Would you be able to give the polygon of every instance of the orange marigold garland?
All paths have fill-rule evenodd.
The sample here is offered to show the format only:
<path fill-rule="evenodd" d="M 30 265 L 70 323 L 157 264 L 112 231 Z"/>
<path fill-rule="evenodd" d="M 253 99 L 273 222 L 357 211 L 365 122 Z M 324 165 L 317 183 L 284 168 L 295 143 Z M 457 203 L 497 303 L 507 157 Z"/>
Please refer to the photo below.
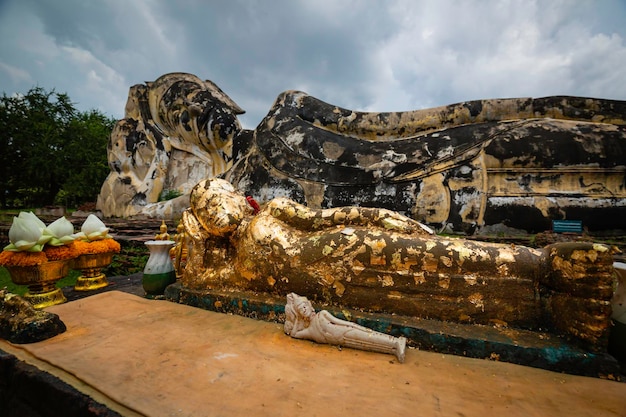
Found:
<path fill-rule="evenodd" d="M 9 251 L 5 250 L 0 253 L 0 266 L 31 266 L 40 265 L 49 261 L 67 260 L 75 258 L 84 253 L 119 252 L 121 247 L 118 242 L 93 245 L 94 242 L 88 242 L 76 241 L 69 244 L 58 246 L 50 246 L 46 245 L 43 250 L 39 252 L 17 251 Z M 112 241 L 114 239 L 104 239 Z"/>
<path fill-rule="evenodd" d="M 0 265 L 5 266 L 31 266 L 40 265 L 45 263 L 49 260 L 44 252 L 36 252 L 14 251 L 2 251 L 0 254 Z"/>
<path fill-rule="evenodd" d="M 111 238 L 92 241 L 75 240 L 73 244 L 74 244 L 79 255 L 86 254 L 109 253 L 111 252 L 116 253 L 120 252 L 121 246 L 118 242 Z"/>
<path fill-rule="evenodd" d="M 62 260 L 66 260 L 75 258 L 80 255 L 80 253 L 77 247 L 75 242 L 66 245 L 56 246 L 45 246 L 43 251 L 46 255 L 49 261 Z"/>

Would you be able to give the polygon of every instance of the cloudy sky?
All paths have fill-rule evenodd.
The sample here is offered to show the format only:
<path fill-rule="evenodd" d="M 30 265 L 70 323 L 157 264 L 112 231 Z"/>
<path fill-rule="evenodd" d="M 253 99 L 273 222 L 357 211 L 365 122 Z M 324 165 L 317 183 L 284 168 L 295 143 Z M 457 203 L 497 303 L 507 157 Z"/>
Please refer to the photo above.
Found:
<path fill-rule="evenodd" d="M 268 111 L 277 95 L 284 90 L 299 89 L 335 105 L 361 111 L 392 111 L 420 109 L 481 98 L 573 95 L 626 100 L 626 0 L 457 0 L 176 0 L 0 0 L 0 90 L 7 94 L 24 93 L 35 86 L 68 94 L 79 110 L 97 109 L 115 118 L 122 118 L 129 87 L 169 72 L 188 72 L 215 82 L 247 112 L 240 118 L 245 128 L 254 128 Z"/>

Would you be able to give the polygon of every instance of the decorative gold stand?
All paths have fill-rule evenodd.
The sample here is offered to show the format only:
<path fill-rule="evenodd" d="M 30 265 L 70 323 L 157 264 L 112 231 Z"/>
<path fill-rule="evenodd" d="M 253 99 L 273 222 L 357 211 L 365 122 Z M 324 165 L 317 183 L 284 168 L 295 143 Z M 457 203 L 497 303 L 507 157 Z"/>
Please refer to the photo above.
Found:
<path fill-rule="evenodd" d="M 48 291 L 36 293 L 29 291 L 24 295 L 24 299 L 31 303 L 35 309 L 42 309 L 51 306 L 59 304 L 65 303 L 67 300 L 63 293 L 61 289 L 55 287 L 55 289 Z"/>
<path fill-rule="evenodd" d="M 24 285 L 28 286 L 28 291 L 24 294 L 24 298 L 32 304 L 35 309 L 42 309 L 54 305 L 63 303 L 67 301 L 61 289 L 56 288 L 56 282 L 68 274 L 70 267 L 69 261 L 64 260 L 58 261 L 50 261 L 40 265 L 30 266 L 6 266 L 13 282 L 17 285 Z"/>
<path fill-rule="evenodd" d="M 73 269 L 81 270 L 82 275 L 78 277 L 73 290 L 80 291 L 90 291 L 106 287 L 109 283 L 105 274 L 100 271 L 112 262 L 113 253 L 109 252 L 110 253 L 84 254 L 74 260 Z"/>

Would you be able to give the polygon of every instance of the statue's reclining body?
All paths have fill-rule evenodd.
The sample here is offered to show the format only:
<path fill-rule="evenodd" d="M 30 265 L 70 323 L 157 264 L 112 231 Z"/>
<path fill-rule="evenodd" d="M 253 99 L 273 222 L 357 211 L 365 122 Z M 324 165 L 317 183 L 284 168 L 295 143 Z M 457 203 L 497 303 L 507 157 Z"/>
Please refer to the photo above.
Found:
<path fill-rule="evenodd" d="M 596 350 L 605 349 L 609 331 L 614 279 L 612 253 L 608 246 L 588 242 L 558 243 L 541 249 L 436 236 L 425 226 L 393 211 L 375 208 L 342 207 L 330 209 L 312 209 L 288 199 L 278 198 L 268 202 L 255 216 L 245 196 L 222 179 L 209 179 L 199 183 L 191 193 L 191 207 L 183 213 L 183 225 L 192 242 L 181 282 L 186 288 L 261 292 L 283 296 L 294 292 L 321 303 L 349 308 L 465 323 L 506 325 L 526 329 L 549 329 L 571 337 Z"/>

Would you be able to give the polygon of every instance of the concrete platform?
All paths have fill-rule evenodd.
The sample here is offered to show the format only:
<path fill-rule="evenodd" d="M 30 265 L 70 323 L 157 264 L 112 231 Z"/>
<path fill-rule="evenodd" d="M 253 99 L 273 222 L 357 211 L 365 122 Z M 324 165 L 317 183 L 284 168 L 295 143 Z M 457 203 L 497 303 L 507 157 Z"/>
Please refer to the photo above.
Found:
<path fill-rule="evenodd" d="M 626 383 L 565 374 L 506 363 L 409 349 L 404 364 L 398 363 L 393 356 L 338 348 L 290 338 L 284 334 L 281 325 L 210 311 L 166 301 L 152 300 L 117 291 L 109 291 L 48 308 L 66 322 L 67 332 L 46 341 L 27 345 L 14 345 L 0 340 L 0 349 L 60 379 L 123 416 L 224 416 L 228 415 L 277 416 L 361 416 L 365 415 L 398 416 L 416 415 L 471 416 L 497 415 L 518 416 L 626 416 Z"/>
<path fill-rule="evenodd" d="M 351 321 L 371 329 L 396 336 L 405 336 L 410 346 L 429 351 L 481 359 L 490 358 L 495 360 L 577 375 L 599 377 L 605 379 L 626 380 L 619 363 L 613 356 L 605 352 L 594 352 L 572 343 L 565 338 L 552 333 L 516 329 L 505 326 L 462 324 L 403 316 L 378 313 L 369 313 L 352 309 L 320 305 L 313 305 L 316 310 L 326 309 L 334 316 Z M 284 322 L 284 314 L 285 298 L 268 294 L 259 294 L 247 291 L 194 290 L 181 286 L 178 281 L 165 289 L 165 298 L 171 301 L 222 313 L 230 313 L 262 320 Z"/>

